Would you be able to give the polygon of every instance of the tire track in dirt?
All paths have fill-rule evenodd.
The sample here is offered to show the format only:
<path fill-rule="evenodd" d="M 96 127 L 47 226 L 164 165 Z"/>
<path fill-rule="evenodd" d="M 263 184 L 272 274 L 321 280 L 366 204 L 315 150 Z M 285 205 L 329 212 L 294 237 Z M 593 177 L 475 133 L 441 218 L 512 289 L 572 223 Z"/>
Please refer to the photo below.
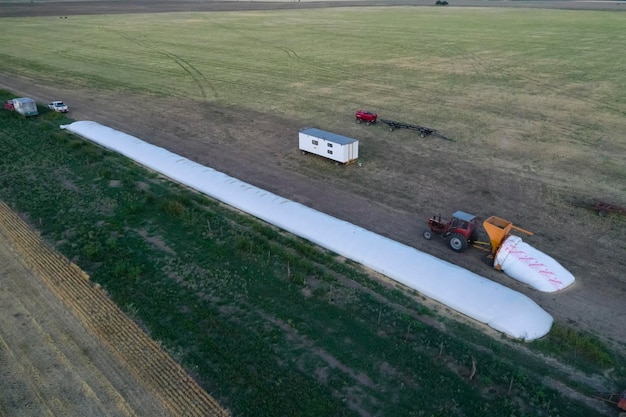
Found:
<path fill-rule="evenodd" d="M 292 49 L 271 43 L 263 40 L 259 38 L 248 34 L 241 30 L 235 29 L 232 27 L 216 23 L 211 21 L 212 24 L 225 30 L 231 31 L 244 38 L 263 45 L 283 51 L 289 58 L 296 59 L 301 59 L 297 52 Z M 210 20 L 205 18 L 208 22 Z"/>
<path fill-rule="evenodd" d="M 33 232 L 6 204 L 0 202 L 0 234 L 4 236 L 23 263 L 46 283 L 52 292 L 62 300 L 71 310 L 120 360 L 128 365 L 129 370 L 139 380 L 143 382 L 155 392 L 165 407 L 175 416 L 194 417 L 227 416 L 230 415 L 210 396 L 168 355 L 135 323 L 126 316 L 98 287 L 91 284 L 87 275 L 74 264 L 46 246 L 38 235 Z"/>
<path fill-rule="evenodd" d="M 496 74 L 500 73 L 517 80 L 522 81 L 528 85 L 532 85 L 543 91 L 550 91 L 559 95 L 567 97 L 573 100 L 579 101 L 612 111 L 621 115 L 626 115 L 626 109 L 609 105 L 602 101 L 587 97 L 583 95 L 564 91 L 560 88 L 549 82 L 543 81 L 536 77 L 526 76 L 515 73 L 513 69 L 497 67 L 493 62 L 486 62 L 473 52 L 463 50 L 457 46 L 449 45 L 449 48 L 457 53 L 462 57 L 474 62 L 473 68 L 484 67 L 483 74 Z M 553 59 L 558 59 L 562 57 L 554 54 Z M 579 35 L 584 38 L 585 31 Z"/>
<path fill-rule="evenodd" d="M 202 98 L 206 100 L 208 97 L 205 89 L 205 85 L 210 89 L 215 99 L 219 98 L 218 92 L 206 76 L 187 60 L 175 54 L 156 47 L 129 35 L 119 32 L 114 32 L 123 38 L 142 47 L 156 52 L 168 58 L 178 65 L 179 67 L 191 77 L 200 91 Z"/>
<path fill-rule="evenodd" d="M 361 80 L 364 78 L 363 74 L 357 71 L 352 71 L 336 66 L 320 63 L 314 60 L 302 57 L 294 50 L 285 46 L 266 41 L 260 38 L 248 34 L 244 31 L 233 28 L 229 26 L 212 23 L 223 29 L 235 33 L 243 38 L 270 48 L 279 50 L 286 54 L 288 58 L 298 61 L 314 74 L 318 80 L 326 82 L 332 85 L 333 91 L 326 94 L 319 93 L 315 95 L 327 101 L 332 101 L 336 103 L 342 103 L 356 107 L 366 106 L 376 107 L 367 103 L 341 99 L 345 95 L 337 93 L 343 90 L 349 90 L 354 87 L 348 86 L 339 86 L 339 83 L 349 80 Z M 399 95 L 403 97 L 413 97 L 415 91 L 422 87 L 415 86 L 411 92 L 403 91 L 399 93 L 392 88 L 386 85 L 386 81 L 368 75 L 369 89 L 378 91 L 380 96 L 387 96 L 392 94 Z M 413 101 L 425 104 L 429 104 L 429 101 L 418 96 Z M 274 73 L 279 78 L 285 78 Z M 231 67 L 234 69 L 240 69 L 237 67 Z M 324 107 L 316 107 L 320 110 Z"/>
<path fill-rule="evenodd" d="M 475 53 L 461 48 L 453 44 L 448 44 L 438 49 L 448 58 L 460 57 L 466 60 L 471 69 L 476 74 L 501 74 L 511 78 L 513 81 L 523 81 L 525 85 L 532 86 L 541 91 L 550 91 L 554 93 L 558 96 L 563 96 L 568 98 L 572 101 L 580 101 L 596 107 L 622 114 L 626 111 L 580 94 L 569 93 L 545 81 L 541 81 L 535 78 L 516 74 L 512 68 L 503 68 L 491 61 L 482 59 Z M 579 122 L 578 120 L 573 120 L 566 124 L 550 118 L 549 123 L 550 128 L 559 132 L 562 139 L 571 142 L 581 142 L 580 131 L 587 128 L 587 124 Z M 477 103 L 468 98 L 459 99 L 458 97 L 453 101 L 446 99 L 441 101 L 449 106 L 454 106 L 460 103 L 469 108 L 475 107 Z M 542 117 L 527 115 L 527 118 L 537 123 L 542 124 L 547 123 Z M 453 60 L 453 65 L 457 65 Z"/>

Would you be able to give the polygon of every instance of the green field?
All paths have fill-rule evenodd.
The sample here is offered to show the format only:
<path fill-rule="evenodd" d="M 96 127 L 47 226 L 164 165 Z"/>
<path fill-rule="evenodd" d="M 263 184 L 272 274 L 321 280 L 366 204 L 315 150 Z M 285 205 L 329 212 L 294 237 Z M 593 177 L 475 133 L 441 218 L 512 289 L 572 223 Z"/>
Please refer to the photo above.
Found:
<path fill-rule="evenodd" d="M 23 19 L 4 19 L 0 28 L 0 72 L 17 73 L 71 85 L 140 92 L 240 106 L 307 121 L 323 119 L 330 129 L 342 124 L 340 116 L 360 107 L 374 108 L 381 114 L 390 114 L 400 120 L 421 120 L 433 126 L 445 127 L 445 133 L 465 143 L 468 157 L 484 161 L 504 159 L 524 165 L 529 174 L 546 177 L 565 186 L 584 185 L 623 202 L 626 191 L 624 155 L 626 151 L 626 54 L 626 14 L 588 11 L 424 8 L 373 8 L 266 12 L 178 13 L 174 14 L 50 17 Z"/>
<path fill-rule="evenodd" d="M 595 387 L 588 381 L 598 377 L 606 387 L 624 385 L 624 359 L 591 335 L 579 333 L 558 322 L 548 338 L 529 345 L 494 338 L 448 318 L 444 311 L 434 311 L 417 295 L 381 284 L 355 265 L 165 181 L 120 158 L 57 130 L 64 117 L 43 110 L 40 118 L 26 120 L 8 112 L 0 112 L 0 198 L 35 222 L 45 238 L 89 273 L 121 307 L 143 324 L 220 402 L 240 416 L 594 416 L 600 414 L 577 401 L 563 396 L 553 388 L 561 383 L 587 398 Z M 262 12 L 191 13 L 1 19 L 0 74 L 18 74 L 52 84 L 134 93 L 249 109 L 311 124 L 323 118 L 327 129 L 340 131 L 355 108 L 371 108 L 400 120 L 421 120 L 457 140 L 459 155 L 476 163 L 514 171 L 558 186 L 558 190 L 590 190 L 626 205 L 626 13 L 575 11 L 406 7 Z M 546 364 L 541 354 L 555 355 L 557 361 Z M 478 372 L 470 381 L 473 362 Z"/>

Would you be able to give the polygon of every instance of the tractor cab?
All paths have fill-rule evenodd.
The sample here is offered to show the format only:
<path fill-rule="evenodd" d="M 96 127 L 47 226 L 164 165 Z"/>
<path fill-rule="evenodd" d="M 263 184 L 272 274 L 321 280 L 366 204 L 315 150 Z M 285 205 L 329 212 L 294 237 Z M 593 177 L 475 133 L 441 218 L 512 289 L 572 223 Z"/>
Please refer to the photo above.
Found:
<path fill-rule="evenodd" d="M 434 233 L 440 235 L 447 240 L 448 246 L 453 250 L 457 252 L 462 252 L 467 248 L 469 244 L 476 240 L 476 236 L 477 220 L 476 216 L 462 211 L 456 211 L 449 221 L 442 221 L 441 215 L 431 217 L 428 221 L 429 230 L 424 231 L 423 236 L 430 241 Z"/>
<path fill-rule="evenodd" d="M 448 230 L 449 228 L 450 233 L 460 233 L 464 235 L 469 239 L 472 233 L 476 229 L 477 223 L 476 216 L 466 213 L 462 211 L 458 211 L 452 214 L 452 218 L 449 223 Z"/>

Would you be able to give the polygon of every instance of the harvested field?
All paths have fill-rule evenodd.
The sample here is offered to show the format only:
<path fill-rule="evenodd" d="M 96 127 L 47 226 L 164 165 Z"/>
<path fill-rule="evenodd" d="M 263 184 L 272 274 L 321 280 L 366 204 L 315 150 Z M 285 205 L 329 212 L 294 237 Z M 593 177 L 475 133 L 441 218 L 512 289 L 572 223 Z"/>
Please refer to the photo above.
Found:
<path fill-rule="evenodd" d="M 75 265 L 46 246 L 35 232 L 4 204 L 0 202 L 0 256 L 2 260 L 2 325 L 0 329 L 0 362 L 2 366 L 2 392 L 0 408 L 16 416 L 67 416 L 71 415 L 108 416 L 224 416 L 228 415 L 166 352 L 116 306 L 100 288 L 89 281 L 89 277 Z"/>

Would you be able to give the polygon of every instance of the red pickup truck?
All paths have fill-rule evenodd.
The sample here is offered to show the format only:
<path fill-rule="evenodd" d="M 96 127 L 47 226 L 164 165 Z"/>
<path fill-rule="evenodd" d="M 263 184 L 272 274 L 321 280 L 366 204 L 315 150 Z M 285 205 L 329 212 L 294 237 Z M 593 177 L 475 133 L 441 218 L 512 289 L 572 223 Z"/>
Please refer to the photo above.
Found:
<path fill-rule="evenodd" d="M 355 114 L 355 118 L 357 123 L 360 123 L 364 121 L 367 125 L 376 123 L 377 119 L 377 114 L 375 113 L 363 110 L 357 110 Z"/>

